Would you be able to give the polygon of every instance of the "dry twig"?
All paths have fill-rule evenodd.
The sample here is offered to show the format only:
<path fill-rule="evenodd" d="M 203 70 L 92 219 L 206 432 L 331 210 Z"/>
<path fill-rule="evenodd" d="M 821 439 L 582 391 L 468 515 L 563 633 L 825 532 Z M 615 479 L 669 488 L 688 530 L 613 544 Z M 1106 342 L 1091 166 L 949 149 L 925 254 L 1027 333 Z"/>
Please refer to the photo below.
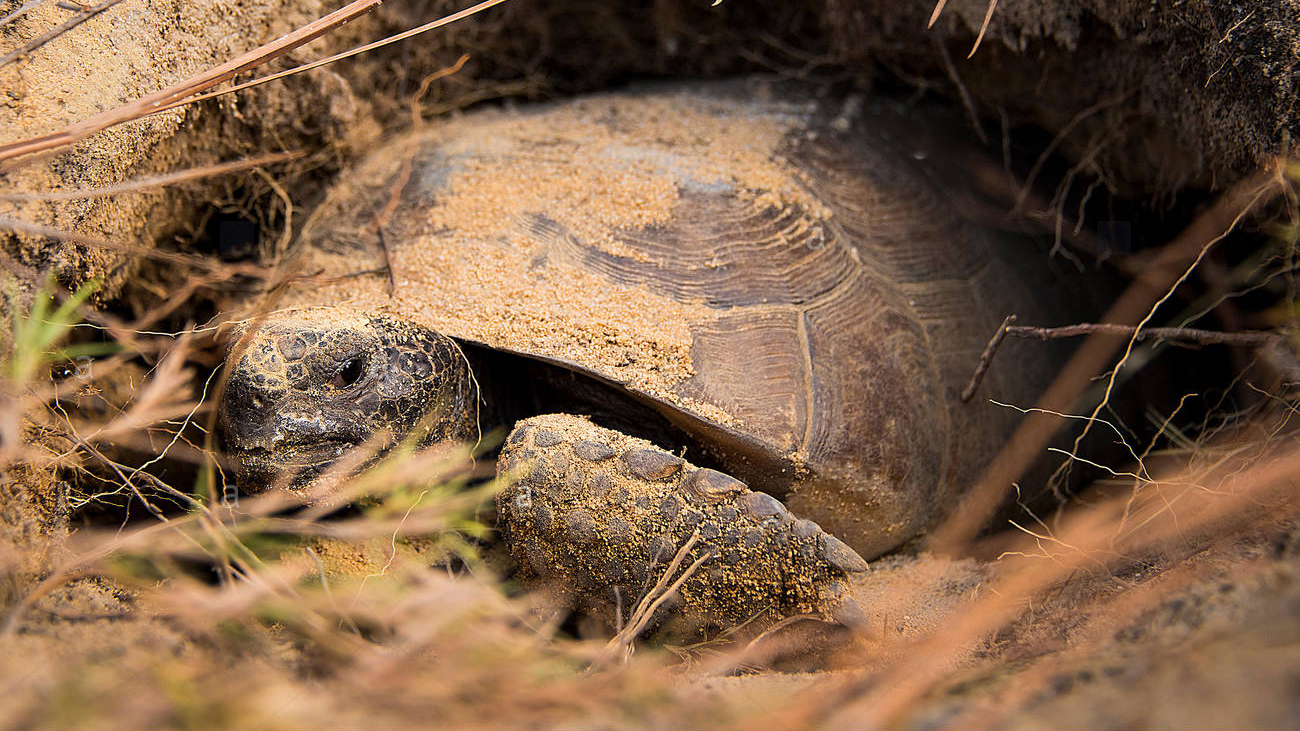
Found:
<path fill-rule="evenodd" d="M 46 2 L 46 0 L 29 0 L 9 14 L 0 19 L 0 26 L 7 25 L 16 20 L 24 16 Z"/>
<path fill-rule="evenodd" d="M 1010 326 L 1017 318 L 1013 313 L 1006 317 L 990 340 L 980 357 L 979 361 L 969 383 L 960 396 L 962 402 L 969 402 L 980 384 L 998 348 L 1005 337 Z"/>
<path fill-rule="evenodd" d="M 1186 227 L 1173 241 L 1166 245 L 1102 317 L 1102 322 L 1138 324 L 1148 317 L 1153 306 L 1168 294 L 1169 288 L 1186 276 L 1189 266 L 1201 259 L 1206 251 L 1230 232 L 1243 218 L 1280 194 L 1286 188 L 1278 172 L 1282 165 L 1278 165 L 1252 176 L 1225 193 Z M 954 551 L 967 544 L 992 514 L 1011 485 L 1041 453 L 1059 425 L 1055 417 L 1036 412 L 1026 417 L 946 522 L 931 534 L 928 545 L 941 553 Z M 1039 400 L 1038 405 L 1044 412 L 1069 412 L 1097 373 L 1102 371 L 1121 346 L 1114 337 L 1094 333 L 1074 354 Z"/>
<path fill-rule="evenodd" d="M 1052 328 L 1011 325 L 1017 317 L 1013 314 L 1006 318 L 990 340 L 982 354 L 970 381 L 961 394 L 961 400 L 966 403 L 973 397 L 1005 336 L 1010 335 L 1025 338 L 1033 338 L 1045 341 L 1097 334 L 1129 337 L 1135 341 L 1152 338 L 1189 341 L 1203 345 L 1223 345 L 1249 347 L 1256 347 L 1286 341 L 1287 335 L 1277 332 L 1259 331 L 1225 332 L 1183 327 L 1142 327 L 1112 323 L 1088 323 Z"/>

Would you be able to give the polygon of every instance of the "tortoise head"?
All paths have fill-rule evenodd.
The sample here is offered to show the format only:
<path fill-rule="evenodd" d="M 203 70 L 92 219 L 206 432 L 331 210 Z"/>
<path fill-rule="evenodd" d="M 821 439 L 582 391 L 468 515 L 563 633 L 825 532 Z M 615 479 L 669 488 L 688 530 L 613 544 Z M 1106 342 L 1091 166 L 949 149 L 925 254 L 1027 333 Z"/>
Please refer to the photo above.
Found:
<path fill-rule="evenodd" d="M 239 488 L 255 493 L 277 483 L 302 488 L 348 450 L 376 437 L 388 436 L 387 445 L 409 436 L 423 443 L 467 438 L 473 434 L 476 393 L 467 361 L 454 341 L 436 332 L 388 316 L 360 314 L 337 308 L 314 308 L 280 313 L 243 326 L 233 334 L 227 362 L 228 380 L 219 408 L 219 426 L 226 449 L 235 463 Z"/>

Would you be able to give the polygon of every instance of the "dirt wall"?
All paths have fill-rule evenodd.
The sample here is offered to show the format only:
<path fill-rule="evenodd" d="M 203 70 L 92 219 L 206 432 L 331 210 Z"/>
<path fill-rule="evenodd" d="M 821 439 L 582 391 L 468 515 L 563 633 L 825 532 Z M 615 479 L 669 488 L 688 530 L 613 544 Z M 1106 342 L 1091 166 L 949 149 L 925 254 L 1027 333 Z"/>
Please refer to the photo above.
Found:
<path fill-rule="evenodd" d="M 1243 5 L 1194 0 L 1178 3 L 1060 0 L 990 6 L 982 0 L 951 0 L 929 30 L 930 2 L 820 0 L 804 3 L 729 0 L 713 6 L 700 0 L 620 4 L 518 0 L 456 25 L 308 75 L 113 128 L 52 156 L 0 174 L 0 185 L 11 191 L 36 192 L 111 185 L 132 178 L 268 151 L 307 149 L 311 160 L 272 171 L 291 202 L 259 173 L 247 172 L 223 180 L 90 200 L 26 203 L 0 201 L 0 215 L 131 246 L 200 246 L 214 205 L 248 218 L 278 238 L 290 206 L 307 207 L 343 158 L 375 138 L 375 120 L 390 130 L 410 125 L 410 97 L 423 78 L 467 52 L 471 59 L 460 73 L 433 86 L 421 101 L 422 112 L 435 115 L 495 97 L 536 98 L 609 86 L 634 77 L 718 75 L 762 71 L 942 95 L 965 107 L 989 143 L 1054 149 L 1075 169 L 1080 189 L 1096 182 L 1114 196 L 1167 201 L 1181 191 L 1220 189 L 1286 150 L 1298 124 L 1300 2 L 1281 0 Z M 0 67 L 0 142 L 54 130 L 167 85 L 273 38 L 332 9 L 329 3 L 185 3 L 126 0 Z M 100 246 L 55 244 L 46 236 L 4 233 L 4 252 L 39 270 L 55 264 L 69 285 L 90 273 L 109 279 L 108 293 L 130 273 L 129 256 Z M 457 6 L 440 0 L 392 0 L 378 11 L 273 65 L 278 68 L 425 22 Z M 3 26 L 6 48 L 21 49 L 76 13 L 48 3 Z M 989 22 L 974 56 L 967 59 L 990 9 Z"/>
<path fill-rule="evenodd" d="M 126 0 L 33 49 L 31 46 L 78 13 L 47 2 L 0 28 L 6 51 L 32 49 L 0 67 L 0 142 L 9 142 L 55 131 L 169 85 L 277 37 L 326 12 L 323 3 L 169 2 Z M 245 96 L 181 108 L 108 129 L 66 149 L 0 165 L 0 189 L 7 194 L 27 195 L 98 188 L 272 149 L 314 148 L 351 133 L 344 127 L 364 127 L 365 107 L 327 69 L 307 85 L 296 79 L 270 93 L 265 88 Z M 53 266 L 64 283 L 72 287 L 92 276 L 106 279 L 104 292 L 111 295 L 131 273 L 137 258 L 129 252 L 174 245 L 168 238 L 187 227 L 187 220 L 219 194 L 214 186 L 190 185 L 82 199 L 49 201 L 0 198 L 0 216 L 109 243 L 61 242 L 33 231 L 0 230 L 0 242 L 6 255 L 41 272 Z M 0 15 L 16 10 L 19 2 L 0 5 Z"/>

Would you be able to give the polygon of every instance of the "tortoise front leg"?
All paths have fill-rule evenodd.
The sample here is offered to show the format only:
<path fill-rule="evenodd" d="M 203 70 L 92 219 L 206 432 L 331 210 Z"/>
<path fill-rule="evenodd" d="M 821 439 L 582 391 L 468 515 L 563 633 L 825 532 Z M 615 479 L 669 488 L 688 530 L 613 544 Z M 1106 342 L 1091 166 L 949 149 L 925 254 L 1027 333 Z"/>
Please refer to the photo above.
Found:
<path fill-rule="evenodd" d="M 643 440 L 596 426 L 584 418 L 560 414 L 520 420 L 510 435 L 498 461 L 498 471 L 511 485 L 497 496 L 499 523 L 509 549 L 526 577 L 537 579 L 591 609 L 629 617 L 640 600 L 672 594 L 662 603 L 702 626 L 727 627 L 757 620 L 757 627 L 787 616 L 810 614 L 856 628 L 864 622 L 861 609 L 848 593 L 848 575 L 867 570 L 867 564 L 855 551 L 811 522 L 792 515 L 778 500 L 718 471 L 697 467 Z"/>

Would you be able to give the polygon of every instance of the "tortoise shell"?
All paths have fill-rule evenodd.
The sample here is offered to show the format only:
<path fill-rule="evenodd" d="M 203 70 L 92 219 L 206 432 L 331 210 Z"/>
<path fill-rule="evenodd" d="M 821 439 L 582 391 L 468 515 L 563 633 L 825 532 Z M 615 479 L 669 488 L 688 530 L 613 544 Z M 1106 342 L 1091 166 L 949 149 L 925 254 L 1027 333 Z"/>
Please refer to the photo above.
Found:
<path fill-rule="evenodd" d="M 1035 316 L 1054 292 L 1041 261 L 960 218 L 944 185 L 909 120 L 884 106 L 827 105 L 753 80 L 589 97 L 521 111 L 480 111 L 448 119 L 381 148 L 345 174 L 310 220 L 288 265 L 295 275 L 279 304 L 291 307 L 329 305 L 394 315 L 459 339 L 555 363 L 624 389 L 706 444 L 716 462 L 754 487 L 772 493 L 870 558 L 915 536 L 940 515 L 997 449 L 1015 420 L 1012 410 L 957 399 L 988 338 L 1008 312 Z M 990 396 L 1013 403 L 1031 403 L 1052 372 L 1044 350 L 1014 345 L 984 386 Z"/>

